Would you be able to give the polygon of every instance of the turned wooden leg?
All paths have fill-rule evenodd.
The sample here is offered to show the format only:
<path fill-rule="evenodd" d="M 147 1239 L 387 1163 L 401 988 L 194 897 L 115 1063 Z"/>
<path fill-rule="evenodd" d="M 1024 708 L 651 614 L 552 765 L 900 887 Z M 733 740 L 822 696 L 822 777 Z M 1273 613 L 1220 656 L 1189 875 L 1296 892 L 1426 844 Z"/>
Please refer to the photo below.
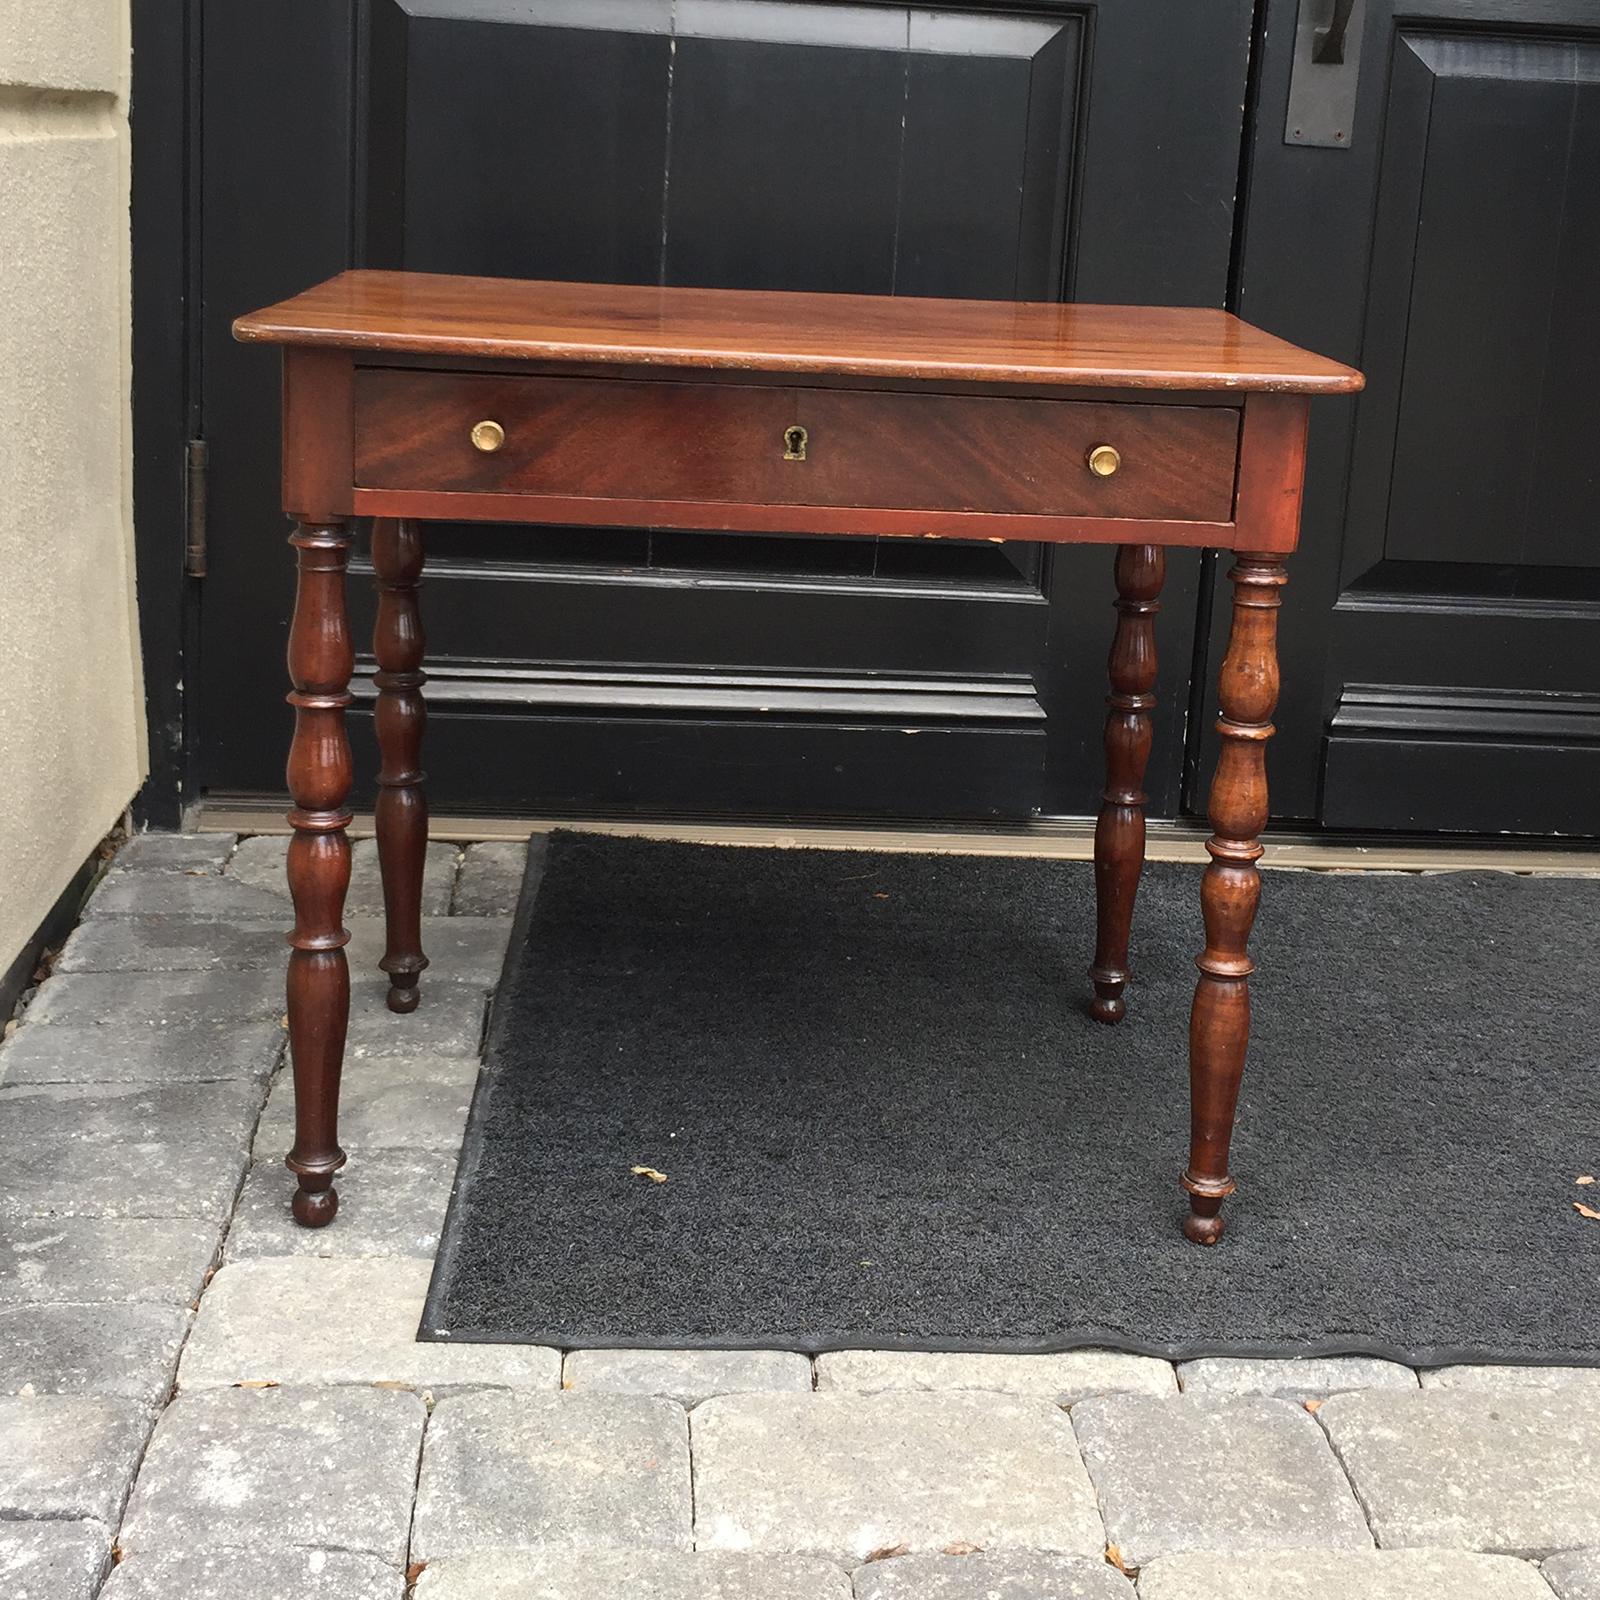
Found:
<path fill-rule="evenodd" d="M 382 766 L 377 777 L 376 830 L 386 917 L 386 952 L 379 967 L 391 977 L 386 1003 L 393 1012 L 408 1013 L 417 1008 L 419 975 L 429 964 L 421 943 L 421 910 L 428 831 L 428 812 L 420 759 L 426 716 L 423 688 L 424 637 L 417 592 L 423 565 L 423 543 L 416 522 L 380 518 L 373 524 L 372 557 L 379 591 L 373 650 L 379 666 L 373 680 L 379 692 L 374 716 Z"/>
<path fill-rule="evenodd" d="M 1274 731 L 1270 720 L 1278 698 L 1277 615 L 1286 576 L 1281 556 L 1239 554 L 1229 575 L 1233 584 L 1233 613 L 1229 645 L 1221 668 L 1218 729 L 1223 741 L 1210 793 L 1209 818 L 1214 834 L 1206 845 L 1211 858 L 1200 884 L 1206 943 L 1196 962 L 1200 972 L 1192 1006 L 1190 1029 L 1191 1136 L 1189 1162 L 1181 1180 L 1191 1199 L 1183 1232 L 1195 1243 L 1214 1245 L 1223 1233 L 1222 1202 L 1236 1187 L 1229 1171 L 1229 1151 L 1250 1026 L 1249 977 L 1254 968 L 1246 950 L 1261 893 L 1257 862 L 1263 851 L 1258 837 L 1269 816 L 1264 746 Z"/>
<path fill-rule="evenodd" d="M 287 980 L 288 1029 L 295 1088 L 296 1134 L 286 1163 L 300 1181 L 292 1204 L 295 1219 L 307 1228 L 327 1225 L 338 1210 L 333 1177 L 346 1160 L 337 1142 L 337 1105 L 349 1007 L 349 983 L 343 910 L 350 874 L 347 799 L 353 771 L 345 724 L 354 655 L 345 611 L 344 574 L 351 539 L 342 522 L 301 522 L 289 540 L 298 556 L 298 590 L 287 650 L 295 728 L 287 768 L 294 833 L 288 849 L 288 877 L 295 913 Z"/>
<path fill-rule="evenodd" d="M 1110 689 L 1104 735 L 1105 785 L 1095 836 L 1097 931 L 1095 958 L 1089 972 L 1095 991 L 1090 1014 L 1101 1023 L 1114 1024 L 1124 1017 L 1131 921 L 1145 853 L 1144 778 L 1152 743 L 1152 718 L 1157 667 L 1154 621 L 1164 576 L 1165 556 L 1161 546 L 1127 545 L 1118 548 L 1115 564 L 1118 620 L 1109 660 Z"/>

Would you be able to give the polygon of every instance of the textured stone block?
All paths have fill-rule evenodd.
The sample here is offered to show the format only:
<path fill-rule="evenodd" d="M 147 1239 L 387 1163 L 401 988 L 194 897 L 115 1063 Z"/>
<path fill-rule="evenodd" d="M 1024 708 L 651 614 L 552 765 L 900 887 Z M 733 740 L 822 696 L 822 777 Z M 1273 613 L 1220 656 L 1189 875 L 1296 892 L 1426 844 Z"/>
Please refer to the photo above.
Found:
<path fill-rule="evenodd" d="M 481 842 L 467 846 L 463 855 L 454 898 L 454 910 L 457 915 L 471 916 L 510 917 L 515 911 L 525 873 L 530 845 L 523 842 Z M 547 840 L 540 835 L 533 847 L 542 852 Z"/>
<path fill-rule="evenodd" d="M 886 1559 L 860 1568 L 854 1574 L 854 1600 L 1134 1600 L 1134 1588 L 1126 1578 L 1100 1560 L 1040 1552 L 976 1553 L 961 1555 L 937 1554 Z"/>
<path fill-rule="evenodd" d="M 709 1551 L 686 1553 L 642 1549 L 620 1550 L 491 1551 L 432 1563 L 422 1572 L 415 1590 L 416 1600 L 614 1600 L 628 1594 L 650 1600 L 851 1600 L 850 1579 L 838 1566 L 808 1558 Z"/>
<path fill-rule="evenodd" d="M 987 1548 L 1019 1546 L 1099 1556 L 1105 1540 L 1093 1493 L 1067 1417 L 1049 1400 L 985 1394 L 731 1395 L 707 1401 L 690 1413 L 695 1463 L 696 1542 L 700 1547 L 795 1551 L 853 1563 L 903 1545 L 910 1551 L 941 1550 L 955 1541 Z"/>
<path fill-rule="evenodd" d="M 164 1028 L 197 1023 L 226 1024 L 282 1016 L 285 1006 L 283 978 L 278 972 L 219 970 L 214 971 L 145 973 L 81 972 L 59 974 L 44 982 L 26 1014 L 30 1025 L 50 1024 L 83 1027 L 112 1023 L 122 1027 L 140 1025 Z"/>
<path fill-rule="evenodd" d="M 340 1175 L 340 1206 L 335 1226 L 306 1230 L 293 1221 L 289 1207 L 296 1182 L 279 1157 L 258 1161 L 247 1175 L 226 1240 L 229 1262 L 265 1257 L 318 1256 L 343 1259 L 417 1257 L 431 1263 L 435 1257 L 457 1165 L 456 1151 L 362 1150 L 354 1153 Z"/>
<path fill-rule="evenodd" d="M 79 925 L 67 942 L 54 968 L 57 973 L 102 972 L 169 972 L 223 969 L 284 969 L 288 953 L 283 917 L 270 921 L 214 921 L 177 916 L 92 917 Z"/>
<path fill-rule="evenodd" d="M 152 1424 L 151 1413 L 136 1402 L 91 1396 L 44 1395 L 0 1398 L 0 1518 L 55 1519 L 91 1518 L 115 1527 Z"/>
<path fill-rule="evenodd" d="M 284 899 L 229 875 L 113 872 L 103 878 L 84 911 L 87 918 L 142 916 L 164 916 L 230 922 L 283 922 L 287 909 Z"/>
<path fill-rule="evenodd" d="M 616 1396 L 482 1392 L 440 1400 L 431 1420 L 418 1491 L 412 1541 L 412 1558 L 432 1561 L 493 1546 L 520 1549 L 622 1547 L 690 1548 L 691 1490 L 686 1418 L 680 1407 L 666 1400 Z"/>
<path fill-rule="evenodd" d="M 286 871 L 287 835 L 249 837 L 241 839 L 226 867 L 226 876 L 240 885 L 287 900 L 289 894 Z M 352 874 L 344 908 L 347 916 L 382 915 L 383 909 L 380 868 L 375 838 L 355 841 L 352 851 Z M 425 916 L 442 916 L 449 911 L 459 853 L 454 843 L 430 842 L 425 862 L 422 909 Z"/>
<path fill-rule="evenodd" d="M 559 1384 L 560 1352 L 540 1346 L 418 1342 L 416 1336 L 432 1263 L 413 1259 L 345 1260 L 290 1258 L 243 1261 L 224 1266 L 208 1288 L 181 1363 L 180 1386 L 184 1392 L 245 1382 L 292 1384 L 398 1384 L 435 1392 L 455 1387 L 497 1386 L 555 1391 Z"/>
<path fill-rule="evenodd" d="M 836 1351 L 816 1358 L 817 1390 L 873 1393 L 896 1390 L 933 1391 L 970 1390 L 1050 1397 L 1063 1406 L 1094 1395 L 1112 1393 L 1174 1394 L 1178 1391 L 1171 1362 L 1122 1352 L 1091 1350 L 1035 1355 L 866 1351 Z"/>
<path fill-rule="evenodd" d="M 8 1086 L 21 1083 L 120 1082 L 163 1083 L 201 1082 L 241 1077 L 265 1079 L 285 1052 L 286 1034 L 279 1018 L 237 1025 L 204 1024 L 157 1029 L 114 1023 L 84 1027 L 22 1027 L 0 1053 L 0 1080 Z"/>
<path fill-rule="evenodd" d="M 90 1394 L 128 1398 L 153 1407 L 166 1399 L 190 1315 L 182 1308 L 147 1304 L 83 1305 L 36 1304 L 0 1310 L 0 1395 Z"/>
<path fill-rule="evenodd" d="M 567 1391 L 663 1396 L 689 1407 L 718 1394 L 773 1391 L 810 1392 L 812 1388 L 811 1361 L 794 1352 L 761 1351 L 587 1349 L 569 1352 L 564 1360 L 562 1384 Z"/>
<path fill-rule="evenodd" d="M 1595 1399 L 1600 1399 L 1600 1367 L 1491 1365 L 1459 1365 L 1423 1371 L 1419 1376 L 1423 1389 L 1461 1389 L 1481 1391 L 1498 1391 L 1532 1389 L 1588 1389 Z"/>
<path fill-rule="evenodd" d="M 213 1146 L 67 1139 L 7 1149 L 5 1162 L 0 1165 L 0 1217 L 192 1217 L 220 1223 L 230 1210 L 247 1158 L 231 1141 Z"/>
<path fill-rule="evenodd" d="M 0 1308 L 49 1301 L 88 1303 L 146 1302 L 185 1305 L 194 1302 L 218 1248 L 219 1229 L 214 1224 L 188 1219 L 49 1219 L 0 1220 Z"/>
<path fill-rule="evenodd" d="M 1305 1551 L 1278 1552 L 1270 1556 L 1179 1555 L 1160 1559 L 1139 1574 L 1139 1600 L 1549 1600 L 1549 1592 L 1533 1566 L 1508 1557 L 1418 1550 L 1336 1553 Z"/>
<path fill-rule="evenodd" d="M 1333 1397 L 1317 1413 L 1361 1498 L 1380 1546 L 1463 1548 L 1516 1555 L 1537 1556 L 1600 1541 L 1600 1412 L 1586 1390 L 1529 1390 L 1486 1393 L 1470 1389 L 1434 1389 L 1412 1393 L 1371 1392 Z"/>
<path fill-rule="evenodd" d="M 1268 1396 L 1298 1401 L 1324 1399 L 1336 1393 L 1371 1388 L 1417 1389 L 1417 1374 L 1400 1363 L 1365 1357 L 1301 1358 L 1282 1360 L 1212 1357 L 1178 1364 L 1178 1379 L 1185 1393 L 1225 1396 Z"/>
<path fill-rule="evenodd" d="M 285 1388 L 228 1390 L 180 1397 L 164 1412 L 155 1430 L 119 1535 L 119 1545 L 131 1556 L 230 1546 L 259 1553 L 303 1547 L 371 1555 L 398 1567 L 405 1561 L 413 1489 L 426 1412 L 416 1395 L 376 1388 L 299 1389 Z"/>
<path fill-rule="evenodd" d="M 339 1115 L 339 1143 L 348 1152 L 380 1148 L 459 1152 L 480 1064 L 475 1056 L 446 1056 L 352 1059 L 342 1075 Z M 256 1132 L 254 1147 L 257 1158 L 284 1155 L 294 1141 L 294 1085 L 288 1070 L 276 1078 Z"/>
<path fill-rule="evenodd" d="M 124 82 L 128 67 L 124 13 L 115 0 L 89 0 L 70 8 L 40 5 L 28 0 L 4 0 L 0 5 L 0 83 L 59 89 L 117 91 Z"/>
<path fill-rule="evenodd" d="M 421 979 L 424 995 L 432 984 L 440 982 L 468 984 L 491 988 L 498 982 L 512 925 L 510 917 L 461 915 L 423 918 L 422 943 L 430 962 Z M 353 974 L 375 973 L 386 949 L 386 930 L 382 916 L 348 916 L 345 923 L 353 938 L 346 949 Z"/>
<path fill-rule="evenodd" d="M 472 984 L 428 980 L 425 975 L 418 1010 L 408 1015 L 396 1015 L 386 1006 L 387 980 L 353 978 L 346 1063 L 374 1057 L 480 1056 L 488 999 L 485 988 Z"/>
<path fill-rule="evenodd" d="M 244 1150 L 261 1105 L 261 1090 L 255 1081 L 235 1079 L 216 1082 L 153 1086 L 127 1083 L 6 1085 L 0 1088 L 0 1162 L 16 1147 L 77 1141 L 148 1144 L 170 1142 L 229 1145 Z"/>
<path fill-rule="evenodd" d="M 1560 1600 L 1600 1600 L 1600 1545 L 1586 1550 L 1571 1550 L 1548 1557 L 1542 1564 L 1543 1575 Z"/>
<path fill-rule="evenodd" d="M 100 1600 L 401 1600 L 406 1585 L 401 1571 L 376 1557 L 319 1549 L 182 1549 L 137 1554 L 118 1565 L 100 1595 Z"/>
<path fill-rule="evenodd" d="M 1108 1542 L 1118 1548 L 1125 1564 L 1140 1568 L 1162 1556 L 1188 1551 L 1247 1552 L 1311 1547 L 1370 1549 L 1371 1537 L 1348 1484 L 1312 1415 L 1289 1402 L 1271 1399 L 1187 1396 L 1165 1401 L 1121 1395 L 1087 1400 L 1071 1413 L 1104 1515 Z"/>
<path fill-rule="evenodd" d="M 236 844 L 236 835 L 224 833 L 187 834 L 162 832 L 142 832 L 132 836 L 118 850 L 113 865 L 113 871 L 149 871 L 176 872 L 200 875 L 219 873 Z"/>
<path fill-rule="evenodd" d="M 0 1592 L 9 1600 L 93 1600 L 110 1560 L 111 1542 L 109 1530 L 92 1521 L 0 1523 Z"/>

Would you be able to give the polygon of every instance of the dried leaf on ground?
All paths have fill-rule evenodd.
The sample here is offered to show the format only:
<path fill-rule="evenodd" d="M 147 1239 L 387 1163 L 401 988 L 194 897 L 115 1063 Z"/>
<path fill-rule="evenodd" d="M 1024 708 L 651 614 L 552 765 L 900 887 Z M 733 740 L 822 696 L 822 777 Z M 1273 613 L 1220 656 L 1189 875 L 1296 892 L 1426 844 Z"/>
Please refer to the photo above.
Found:
<path fill-rule="evenodd" d="M 865 1557 L 865 1562 L 870 1563 L 902 1556 L 909 1553 L 909 1545 L 901 1543 L 896 1545 L 882 1547 L 871 1552 Z"/>
<path fill-rule="evenodd" d="M 956 1541 L 943 1548 L 942 1553 L 948 1556 L 963 1556 L 982 1553 L 983 1547 L 966 1541 Z"/>
<path fill-rule="evenodd" d="M 1104 1554 L 1106 1562 L 1114 1567 L 1125 1576 L 1133 1578 L 1139 1569 L 1125 1562 L 1119 1546 L 1112 1544 L 1107 1544 Z"/>
<path fill-rule="evenodd" d="M 1596 1179 L 1594 1175 L 1580 1175 L 1575 1179 L 1575 1183 L 1580 1186 L 1595 1185 Z"/>
<path fill-rule="evenodd" d="M 1322 1408 L 1325 1401 L 1321 1399 L 1308 1399 L 1303 1402 L 1304 1409 L 1313 1415 Z"/>
<path fill-rule="evenodd" d="M 630 1168 L 631 1173 L 636 1176 L 644 1177 L 655 1183 L 660 1184 L 668 1182 L 668 1176 L 664 1173 L 651 1167 L 642 1165 L 635 1165 Z"/>
<path fill-rule="evenodd" d="M 1573 1202 L 1574 1209 L 1582 1216 L 1588 1219 L 1600 1221 L 1600 1210 L 1596 1210 L 1578 1202 Z"/>

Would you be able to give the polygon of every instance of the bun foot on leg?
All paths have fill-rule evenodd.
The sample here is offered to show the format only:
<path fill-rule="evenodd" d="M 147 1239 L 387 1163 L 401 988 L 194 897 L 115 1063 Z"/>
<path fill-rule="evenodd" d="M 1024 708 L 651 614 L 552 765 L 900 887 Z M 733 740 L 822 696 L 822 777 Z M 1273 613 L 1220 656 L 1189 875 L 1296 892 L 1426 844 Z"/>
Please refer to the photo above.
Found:
<path fill-rule="evenodd" d="M 417 1009 L 420 997 L 418 985 L 420 973 L 390 973 L 391 982 L 386 999 L 388 1009 L 397 1014 L 409 1014 Z"/>
<path fill-rule="evenodd" d="M 321 1228 L 332 1222 L 337 1213 L 339 1202 L 338 1192 L 332 1187 L 331 1174 L 315 1179 L 302 1175 L 300 1184 L 293 1197 L 291 1205 L 292 1214 L 299 1225 L 308 1228 Z M 326 1186 L 319 1188 L 307 1188 L 308 1183 L 319 1182 Z"/>
<path fill-rule="evenodd" d="M 1090 976 L 1095 992 L 1089 1006 L 1089 1013 L 1093 1020 L 1106 1025 L 1114 1025 L 1122 1021 L 1127 1013 L 1124 995 L 1127 977 L 1103 977 L 1091 968 Z"/>
<path fill-rule="evenodd" d="M 1220 1211 L 1223 1201 L 1234 1192 L 1235 1185 L 1230 1177 L 1220 1185 L 1198 1181 L 1185 1171 L 1180 1181 L 1190 1197 L 1190 1211 L 1183 1221 L 1183 1232 L 1191 1242 L 1205 1246 L 1214 1246 L 1222 1237 L 1226 1225 Z"/>

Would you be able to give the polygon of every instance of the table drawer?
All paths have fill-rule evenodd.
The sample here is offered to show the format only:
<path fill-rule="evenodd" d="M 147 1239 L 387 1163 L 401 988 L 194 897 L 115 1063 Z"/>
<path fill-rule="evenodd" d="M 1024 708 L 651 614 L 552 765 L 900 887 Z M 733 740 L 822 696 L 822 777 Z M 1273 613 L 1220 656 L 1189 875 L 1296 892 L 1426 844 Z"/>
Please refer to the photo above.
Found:
<path fill-rule="evenodd" d="M 717 383 L 446 373 L 369 369 L 357 372 L 355 390 L 355 483 L 361 489 L 592 498 L 608 500 L 814 506 L 1224 522 L 1232 520 L 1239 412 L 1228 406 L 1185 406 Z M 1121 459 L 1109 477 L 1090 471 L 1088 454 L 1100 445 L 1111 445 Z"/>

